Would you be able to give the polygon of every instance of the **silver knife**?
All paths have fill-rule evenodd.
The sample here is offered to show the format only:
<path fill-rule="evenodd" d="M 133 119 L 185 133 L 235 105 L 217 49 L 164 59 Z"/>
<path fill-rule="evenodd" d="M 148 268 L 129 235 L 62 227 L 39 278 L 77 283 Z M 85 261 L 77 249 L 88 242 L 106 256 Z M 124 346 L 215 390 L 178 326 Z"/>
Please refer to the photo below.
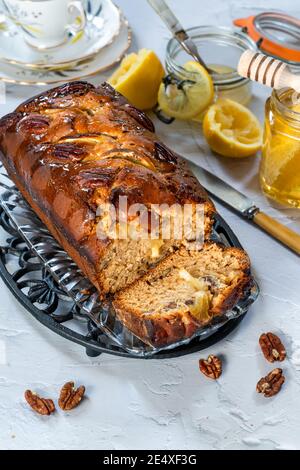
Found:
<path fill-rule="evenodd" d="M 209 72 L 213 72 L 205 63 L 199 54 L 197 46 L 189 36 L 177 18 L 168 6 L 164 0 L 148 0 L 148 2 L 156 12 L 161 18 L 173 35 L 178 41 L 186 52 L 194 58 L 198 62 Z"/>
<path fill-rule="evenodd" d="M 220 178 L 190 161 L 186 159 L 188 162 L 193 173 L 207 191 L 212 197 L 217 199 L 225 204 L 245 218 L 252 221 L 266 232 L 288 247 L 300 256 L 300 234 L 293 231 L 261 211 L 255 203 L 249 199 L 243 194 L 225 182 Z"/>

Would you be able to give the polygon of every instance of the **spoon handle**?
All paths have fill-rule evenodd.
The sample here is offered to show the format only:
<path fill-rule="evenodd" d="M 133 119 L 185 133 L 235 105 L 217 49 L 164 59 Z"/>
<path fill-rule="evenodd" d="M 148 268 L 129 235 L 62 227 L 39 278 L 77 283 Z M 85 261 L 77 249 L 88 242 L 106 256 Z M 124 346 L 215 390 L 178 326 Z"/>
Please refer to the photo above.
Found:
<path fill-rule="evenodd" d="M 171 10 L 168 6 L 164 0 L 148 0 L 148 2 L 156 12 L 161 18 L 168 28 L 172 33 L 175 36 L 177 32 L 182 30 L 183 32 L 183 28 L 179 21 Z"/>
<path fill-rule="evenodd" d="M 168 6 L 164 0 L 148 0 L 148 2 L 160 17 L 166 25 L 173 35 L 181 45 L 186 52 L 190 55 L 198 62 L 209 72 L 211 71 L 206 65 L 200 56 L 197 48 L 195 44 L 189 36 L 177 18 Z"/>

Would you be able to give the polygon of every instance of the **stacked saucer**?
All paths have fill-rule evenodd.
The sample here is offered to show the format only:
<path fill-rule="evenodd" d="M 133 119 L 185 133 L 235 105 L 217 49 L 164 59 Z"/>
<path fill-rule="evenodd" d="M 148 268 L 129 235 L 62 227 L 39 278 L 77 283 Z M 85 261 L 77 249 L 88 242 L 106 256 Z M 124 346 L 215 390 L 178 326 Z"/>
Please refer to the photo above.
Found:
<path fill-rule="evenodd" d="M 66 40 L 62 45 L 48 49 L 39 49 L 28 44 L 24 39 L 19 25 L 8 19 L 6 15 L 0 13 L 0 81 L 24 85 L 47 85 L 74 80 L 89 76 L 95 75 L 108 69 L 120 61 L 131 44 L 131 31 L 126 20 L 119 9 L 115 6 L 111 0 L 86 0 L 86 23 L 84 29 L 68 33 Z"/>

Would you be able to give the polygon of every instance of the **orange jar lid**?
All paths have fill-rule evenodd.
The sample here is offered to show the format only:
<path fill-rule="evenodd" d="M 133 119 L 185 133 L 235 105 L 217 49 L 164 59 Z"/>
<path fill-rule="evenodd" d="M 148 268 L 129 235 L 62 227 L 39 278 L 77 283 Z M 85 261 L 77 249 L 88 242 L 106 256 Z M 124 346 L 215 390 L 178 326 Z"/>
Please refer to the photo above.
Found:
<path fill-rule="evenodd" d="M 265 12 L 260 14 L 234 20 L 235 25 L 243 28 L 243 31 L 247 33 L 257 44 L 258 47 L 261 51 L 273 56 L 277 57 L 287 62 L 300 63 L 300 20 L 291 16 L 277 12 Z"/>

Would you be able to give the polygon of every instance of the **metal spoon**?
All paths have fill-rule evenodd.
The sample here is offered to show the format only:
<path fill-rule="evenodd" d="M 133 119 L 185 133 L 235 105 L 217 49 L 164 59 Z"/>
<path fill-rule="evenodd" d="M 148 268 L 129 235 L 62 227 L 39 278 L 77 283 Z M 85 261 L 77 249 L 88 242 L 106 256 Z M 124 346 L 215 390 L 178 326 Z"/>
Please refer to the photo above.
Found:
<path fill-rule="evenodd" d="M 164 0 L 148 0 L 148 2 L 156 12 L 161 18 L 173 35 L 181 45 L 186 52 L 193 57 L 195 61 L 199 62 L 209 73 L 216 73 L 207 66 L 201 57 L 199 53 L 196 45 L 193 40 L 189 37 L 187 33 L 179 21 Z"/>

